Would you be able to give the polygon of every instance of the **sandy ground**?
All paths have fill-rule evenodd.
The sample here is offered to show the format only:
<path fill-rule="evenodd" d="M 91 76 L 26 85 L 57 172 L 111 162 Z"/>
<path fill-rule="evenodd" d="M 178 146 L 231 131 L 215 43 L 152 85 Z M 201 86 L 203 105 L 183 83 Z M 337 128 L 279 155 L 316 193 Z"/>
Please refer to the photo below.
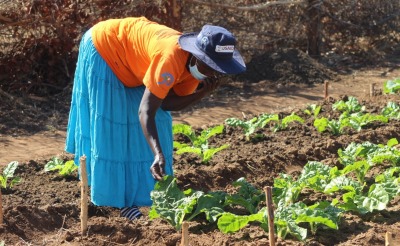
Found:
<path fill-rule="evenodd" d="M 265 88 L 259 86 L 264 82 L 259 82 L 256 89 L 256 93 L 251 94 L 251 84 L 247 91 L 234 96 L 224 94 L 224 89 L 220 87 L 220 92 L 206 99 L 198 105 L 189 110 L 184 111 L 180 113 L 173 113 L 174 121 L 189 124 L 193 126 L 200 126 L 210 124 L 218 124 L 230 117 L 243 117 L 243 115 L 248 115 L 262 113 L 272 113 L 276 111 L 290 110 L 292 108 L 313 103 L 324 98 L 325 94 L 324 84 L 319 84 L 312 86 L 299 86 L 301 85 L 284 86 L 277 85 L 272 89 L 269 83 L 265 83 Z M 38 158 L 49 158 L 62 152 L 64 148 L 65 136 L 65 130 L 40 132 L 30 136 L 12 136 L 0 135 L 0 164 L 3 165 L 15 160 L 20 162 Z M 339 81 L 333 81 L 328 83 L 328 96 L 336 98 L 342 95 L 349 95 L 359 97 L 369 97 L 371 84 L 374 83 L 377 91 L 381 90 L 384 82 L 390 79 L 400 77 L 400 69 L 376 68 L 366 70 L 353 72 L 353 74 L 340 76 Z"/>

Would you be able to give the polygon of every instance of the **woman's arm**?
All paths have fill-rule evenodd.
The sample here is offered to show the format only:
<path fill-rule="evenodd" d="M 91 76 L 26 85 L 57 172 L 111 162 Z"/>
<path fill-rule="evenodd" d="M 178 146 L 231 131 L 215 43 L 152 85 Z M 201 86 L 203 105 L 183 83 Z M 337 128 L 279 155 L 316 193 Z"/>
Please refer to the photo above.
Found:
<path fill-rule="evenodd" d="M 170 92 L 167 96 L 163 101 L 161 105 L 162 110 L 173 111 L 177 111 L 181 110 L 186 107 L 199 101 L 217 88 L 218 88 L 219 84 L 218 80 L 217 80 L 213 78 L 209 78 L 201 82 L 200 87 L 201 85 L 200 89 L 196 90 L 196 92 L 190 95 L 186 96 L 179 96 L 175 94 L 172 89 Z"/>
<path fill-rule="evenodd" d="M 139 118 L 141 125 L 143 131 L 146 139 L 155 157 L 154 161 L 150 169 L 153 176 L 156 180 L 161 180 L 165 173 L 165 158 L 161 148 L 155 121 L 155 116 L 158 109 L 161 105 L 163 101 L 154 95 L 146 88 L 141 101 L 139 109 Z"/>

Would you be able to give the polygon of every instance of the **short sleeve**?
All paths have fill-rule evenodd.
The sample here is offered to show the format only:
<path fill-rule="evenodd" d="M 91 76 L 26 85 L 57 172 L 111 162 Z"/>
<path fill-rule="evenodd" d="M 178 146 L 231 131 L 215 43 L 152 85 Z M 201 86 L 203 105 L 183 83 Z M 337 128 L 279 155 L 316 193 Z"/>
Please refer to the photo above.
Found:
<path fill-rule="evenodd" d="M 170 57 L 166 57 L 161 55 L 156 55 L 153 59 L 143 79 L 143 83 L 150 91 L 152 93 L 160 99 L 164 99 L 167 95 L 169 91 L 174 85 L 180 76 L 182 68 Z"/>

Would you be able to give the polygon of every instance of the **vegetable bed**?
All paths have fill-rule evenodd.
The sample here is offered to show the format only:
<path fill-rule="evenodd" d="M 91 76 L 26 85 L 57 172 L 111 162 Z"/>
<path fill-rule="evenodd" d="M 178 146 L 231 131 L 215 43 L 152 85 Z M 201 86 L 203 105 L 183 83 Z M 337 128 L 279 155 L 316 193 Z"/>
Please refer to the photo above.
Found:
<path fill-rule="evenodd" d="M 327 118 L 326 122 L 339 119 L 342 114 L 337 105 L 340 100 L 347 102 L 352 101 L 347 96 L 336 100 L 331 98 L 317 103 L 321 110 L 315 115 L 315 107 L 297 109 L 291 112 L 282 112 L 277 114 L 278 120 L 259 125 L 249 133 L 240 127 L 221 122 L 224 130 L 206 138 L 209 149 L 225 146 L 206 158 L 203 152 L 181 151 L 181 154 L 175 153 L 174 168 L 178 188 L 183 191 L 190 189 L 207 193 L 219 191 L 232 195 L 239 191 L 236 181 L 244 179 L 255 188 L 262 191 L 265 186 L 275 186 L 275 197 L 283 192 L 277 188 L 289 187 L 288 181 L 278 180 L 283 174 L 296 180 L 300 177 L 307 163 L 317 162 L 339 170 L 345 170 L 343 152 L 350 146 L 365 143 L 388 145 L 398 150 L 399 146 L 392 139 L 400 140 L 400 120 L 389 118 L 387 122 L 380 120 L 359 124 L 359 128 L 343 127 L 338 131 L 331 131 L 325 126 L 323 131 L 315 125 L 315 118 Z M 84 236 L 80 236 L 80 190 L 76 170 L 68 175 L 62 177 L 58 171 L 45 171 L 45 166 L 50 160 L 34 160 L 19 164 L 13 176 L 20 177 L 20 182 L 2 190 L 4 217 L 4 224 L 0 229 L 0 242 L 10 245 L 179 245 L 181 240 L 181 232 L 163 218 L 149 219 L 150 208 L 141 208 L 144 218 L 131 222 L 119 216 L 119 211 L 114 208 L 89 206 L 88 233 Z M 313 235 L 313 226 L 300 221 L 296 224 L 308 233 L 304 240 L 288 232 L 285 237 L 277 239 L 277 245 L 384 245 L 386 232 L 392 232 L 399 244 L 400 236 L 400 213 L 399 194 L 389 195 L 389 200 L 385 206 L 366 206 L 362 209 L 342 212 L 337 218 L 337 229 L 330 228 L 326 224 L 318 227 Z M 269 245 L 268 234 L 257 221 L 251 221 L 237 232 L 231 233 L 222 233 L 217 222 L 210 223 L 204 213 L 200 213 L 189 221 L 189 245 Z M 376 181 L 376 177 L 393 167 L 400 167 L 400 160 L 386 158 L 380 163 L 367 168 L 366 173 L 361 173 L 359 168 L 347 168 L 348 176 L 366 185 L 363 193 L 368 194 L 368 189 Z M 321 191 L 315 192 L 310 185 L 302 188 L 295 198 L 308 206 L 337 200 L 343 204 L 342 193 L 338 192 L 325 193 Z M 398 95 L 382 95 L 371 99 L 358 100 L 365 114 L 380 115 L 389 102 L 400 103 Z M 244 216 L 249 215 L 249 211 L 238 205 L 224 207 L 229 213 Z M 186 148 L 191 144 L 190 138 L 181 133 L 177 133 L 174 138 Z M 294 114 L 303 119 L 289 122 L 279 120 Z M 193 128 L 195 136 L 200 136 L 205 129 Z M 241 120 L 245 122 L 260 115 L 253 115 Z M 260 200 L 258 210 L 265 206 L 265 200 Z M 72 156 L 60 155 L 64 161 L 70 160 Z M 399 177 L 399 172 L 393 171 L 394 177 Z M 321 177 L 317 180 L 326 180 L 327 176 Z"/>

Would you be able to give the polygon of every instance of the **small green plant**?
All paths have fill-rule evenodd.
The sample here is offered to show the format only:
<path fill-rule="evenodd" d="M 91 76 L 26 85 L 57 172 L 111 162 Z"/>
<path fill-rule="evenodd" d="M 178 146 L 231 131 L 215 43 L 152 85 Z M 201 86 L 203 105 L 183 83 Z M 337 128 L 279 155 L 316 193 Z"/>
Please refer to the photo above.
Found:
<path fill-rule="evenodd" d="M 383 92 L 386 94 L 393 94 L 397 93 L 400 89 L 400 78 L 397 78 L 393 80 L 389 80 L 385 82 L 383 88 Z"/>
<path fill-rule="evenodd" d="M 397 104 L 393 102 L 388 102 L 386 107 L 383 108 L 381 114 L 382 112 L 382 115 L 387 117 L 391 119 L 395 119 L 400 120 L 400 106 Z"/>
<path fill-rule="evenodd" d="M 287 128 L 289 123 L 294 122 L 298 122 L 302 124 L 304 123 L 304 119 L 294 113 L 292 113 L 292 114 L 285 117 L 280 121 L 277 122 L 273 128 L 274 133 L 275 132 L 279 131 L 284 130 Z"/>
<path fill-rule="evenodd" d="M 3 171 L 3 173 L 4 174 L 0 175 L 0 183 L 2 188 L 11 188 L 16 184 L 20 182 L 20 178 L 18 177 L 14 177 L 14 173 L 19 164 L 17 161 L 13 161 L 9 163 Z M 10 183 L 9 181 L 8 183 L 8 179 L 11 179 Z"/>
<path fill-rule="evenodd" d="M 193 153 L 199 155 L 203 163 L 208 163 L 211 158 L 218 152 L 223 150 L 229 147 L 229 145 L 225 144 L 219 147 L 215 148 L 211 148 L 209 145 L 208 139 L 213 136 L 222 133 L 224 129 L 224 125 L 219 125 L 211 128 L 205 129 L 197 136 L 195 132 L 190 125 L 182 124 L 174 124 L 173 127 L 173 134 L 182 134 L 189 138 L 191 142 L 191 145 L 186 144 L 175 141 L 173 142 L 173 146 L 177 149 L 176 153 L 178 154 L 189 153 Z"/>
<path fill-rule="evenodd" d="M 53 157 L 45 166 L 45 169 L 43 169 L 47 172 L 52 171 L 59 171 L 58 173 L 59 175 L 64 177 L 69 176 L 76 170 L 78 169 L 73 160 L 68 161 L 64 163 L 63 160 L 57 157 Z"/>
<path fill-rule="evenodd" d="M 225 120 L 225 123 L 230 126 L 238 127 L 242 128 L 246 137 L 246 139 L 248 142 L 256 130 L 260 129 L 265 127 L 265 125 L 272 121 L 276 121 L 279 122 L 279 116 L 276 114 L 261 114 L 260 116 L 252 118 L 252 119 L 246 121 L 235 118 L 229 118 Z M 261 136 L 257 135 L 253 137 L 256 138 Z"/>
<path fill-rule="evenodd" d="M 321 106 L 315 104 L 312 104 L 308 105 L 304 111 L 305 114 L 306 112 L 306 114 L 311 116 L 312 115 L 315 117 L 313 118 L 317 118 L 317 117 L 319 114 L 321 110 Z"/>
<path fill-rule="evenodd" d="M 365 106 L 362 106 L 355 97 L 349 96 L 347 101 L 342 100 L 335 102 L 332 106 L 333 109 L 336 110 L 343 112 L 352 113 L 360 112 L 365 110 Z"/>

